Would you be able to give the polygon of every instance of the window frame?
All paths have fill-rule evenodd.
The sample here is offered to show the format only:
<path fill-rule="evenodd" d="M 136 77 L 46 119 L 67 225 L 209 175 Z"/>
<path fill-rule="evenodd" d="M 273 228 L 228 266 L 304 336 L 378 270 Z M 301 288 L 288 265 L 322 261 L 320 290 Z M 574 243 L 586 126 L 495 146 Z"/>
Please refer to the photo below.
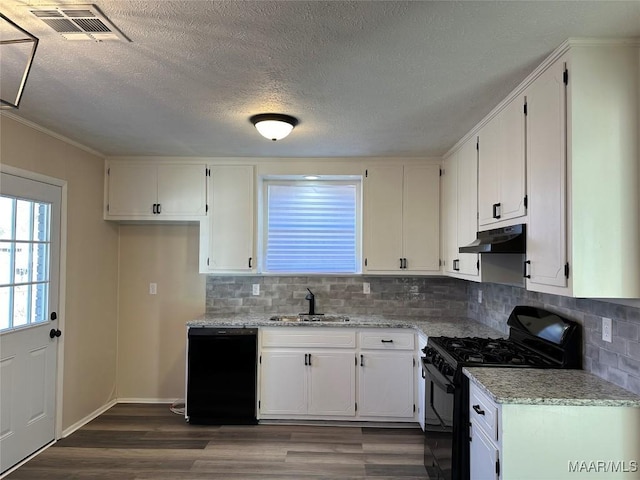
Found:
<path fill-rule="evenodd" d="M 363 217 L 363 188 L 361 175 L 333 175 L 311 180 L 307 180 L 297 174 L 295 177 L 289 176 L 267 177 L 262 178 L 260 184 L 258 227 L 258 253 L 258 269 L 259 273 L 271 276 L 289 276 L 293 275 L 316 276 L 349 276 L 362 274 L 363 263 L 362 259 Z M 356 192 L 355 209 L 356 213 L 355 226 L 355 272 L 314 272 L 294 270 L 273 272 L 266 269 L 268 237 L 269 197 L 269 185 L 296 185 L 309 186 L 346 185 L 355 186 Z"/>

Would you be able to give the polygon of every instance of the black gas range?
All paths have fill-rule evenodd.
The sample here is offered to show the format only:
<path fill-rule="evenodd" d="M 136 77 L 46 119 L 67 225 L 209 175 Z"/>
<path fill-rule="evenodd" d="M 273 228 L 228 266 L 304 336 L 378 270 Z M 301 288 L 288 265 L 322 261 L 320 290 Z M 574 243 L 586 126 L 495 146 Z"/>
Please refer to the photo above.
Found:
<path fill-rule="evenodd" d="M 516 306 L 506 322 L 510 328 L 508 338 L 450 337 L 429 337 L 422 360 L 424 377 L 426 382 L 425 429 L 425 466 L 431 478 L 447 480 L 467 480 L 469 476 L 469 431 L 468 404 L 469 400 L 468 381 L 462 371 L 463 367 L 554 368 L 581 368 L 582 342 L 580 325 L 549 311 L 529 306 Z"/>

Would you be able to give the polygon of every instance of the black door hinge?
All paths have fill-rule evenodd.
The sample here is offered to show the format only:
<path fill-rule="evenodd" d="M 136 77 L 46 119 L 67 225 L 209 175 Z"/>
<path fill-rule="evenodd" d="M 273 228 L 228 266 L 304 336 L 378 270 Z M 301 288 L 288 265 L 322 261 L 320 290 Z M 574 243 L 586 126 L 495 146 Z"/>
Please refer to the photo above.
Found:
<path fill-rule="evenodd" d="M 210 262 L 209 258 L 207 258 L 207 266 L 211 265 L 210 264 L 209 262 Z"/>
<path fill-rule="evenodd" d="M 369 259 L 365 258 L 364 265 L 367 266 L 368 264 L 368 260 Z"/>
<path fill-rule="evenodd" d="M 110 168 L 108 168 L 107 173 L 107 175 L 110 175 Z"/>
<path fill-rule="evenodd" d="M 477 139 L 476 146 L 476 150 L 479 151 L 479 136 Z"/>
<path fill-rule="evenodd" d="M 259 362 L 261 365 L 262 361 L 262 357 L 260 354 L 259 358 Z"/>
<path fill-rule="evenodd" d="M 476 266 L 479 273 L 480 268 L 480 264 L 479 260 L 477 260 L 477 263 Z"/>
<path fill-rule="evenodd" d="M 110 206 L 109 208 L 109 204 L 107 204 L 107 208 L 106 206 L 107 212 L 109 212 Z"/>
<path fill-rule="evenodd" d="M 500 476 L 500 463 L 498 458 L 496 461 L 496 475 Z"/>
<path fill-rule="evenodd" d="M 413 364 L 414 368 L 416 366 L 416 362 L 414 357 L 413 359 Z"/>
<path fill-rule="evenodd" d="M 524 200 L 524 205 L 525 209 L 528 208 L 528 195 L 525 195 Z"/>
<path fill-rule="evenodd" d="M 206 204 L 205 211 L 207 214 L 208 210 L 208 204 Z"/>
<path fill-rule="evenodd" d="M 443 176 L 444 171 L 442 171 L 444 170 L 440 168 L 439 171 L 439 175 L 440 177 Z"/>
<path fill-rule="evenodd" d="M 416 410 L 416 406 L 414 402 L 413 407 L 413 411 L 415 414 Z"/>
<path fill-rule="evenodd" d="M 365 172 L 365 177 L 368 177 L 368 169 L 366 169 Z"/>
<path fill-rule="evenodd" d="M 527 116 L 528 112 L 527 105 L 526 101 L 524 104 L 524 115 Z"/>
<path fill-rule="evenodd" d="M 261 405 L 261 401 L 259 399 L 258 404 L 260 410 Z"/>
<path fill-rule="evenodd" d="M 356 401 L 355 403 L 355 411 L 359 410 L 358 409 L 358 405 Z"/>
<path fill-rule="evenodd" d="M 568 70 L 566 67 L 563 73 L 563 81 L 565 85 L 568 85 Z"/>
<path fill-rule="evenodd" d="M 564 267 L 564 274 L 566 278 L 569 278 L 569 274 L 570 270 L 569 263 L 567 262 Z"/>

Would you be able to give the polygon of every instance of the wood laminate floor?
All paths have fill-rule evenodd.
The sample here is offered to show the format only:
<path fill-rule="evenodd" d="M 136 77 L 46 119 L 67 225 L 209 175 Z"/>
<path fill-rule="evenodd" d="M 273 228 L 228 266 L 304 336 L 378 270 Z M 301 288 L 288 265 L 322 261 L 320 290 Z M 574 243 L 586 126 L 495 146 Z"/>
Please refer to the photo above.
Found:
<path fill-rule="evenodd" d="M 271 425 L 239 426 L 199 426 L 186 424 L 181 416 L 171 413 L 167 405 L 118 404 L 73 434 L 57 443 L 6 477 L 7 480 L 120 480 L 289 479 L 338 480 L 353 479 L 384 480 L 428 480 L 423 463 L 424 438 L 420 429 L 394 429 L 353 426 L 348 427 Z"/>

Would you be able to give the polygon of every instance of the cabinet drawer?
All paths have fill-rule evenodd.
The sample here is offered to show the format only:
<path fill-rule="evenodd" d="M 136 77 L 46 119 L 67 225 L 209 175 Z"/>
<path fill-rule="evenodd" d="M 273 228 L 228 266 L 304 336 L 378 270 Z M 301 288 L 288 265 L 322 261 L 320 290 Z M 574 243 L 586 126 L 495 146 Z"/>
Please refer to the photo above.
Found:
<path fill-rule="evenodd" d="M 289 328 L 268 328 L 262 329 L 262 347 L 292 347 L 311 348 L 315 347 L 342 348 L 355 348 L 356 344 L 356 334 L 354 330 L 342 329 L 328 329 L 320 327 L 308 327 Z"/>
<path fill-rule="evenodd" d="M 410 331 L 394 331 L 378 330 L 372 329 L 372 331 L 359 332 L 359 344 L 361 349 L 392 350 L 414 350 L 414 333 Z"/>
<path fill-rule="evenodd" d="M 479 428 L 483 430 L 487 437 L 493 441 L 498 441 L 498 408 L 494 402 L 472 382 L 470 382 L 469 401 L 469 417 Z"/>

